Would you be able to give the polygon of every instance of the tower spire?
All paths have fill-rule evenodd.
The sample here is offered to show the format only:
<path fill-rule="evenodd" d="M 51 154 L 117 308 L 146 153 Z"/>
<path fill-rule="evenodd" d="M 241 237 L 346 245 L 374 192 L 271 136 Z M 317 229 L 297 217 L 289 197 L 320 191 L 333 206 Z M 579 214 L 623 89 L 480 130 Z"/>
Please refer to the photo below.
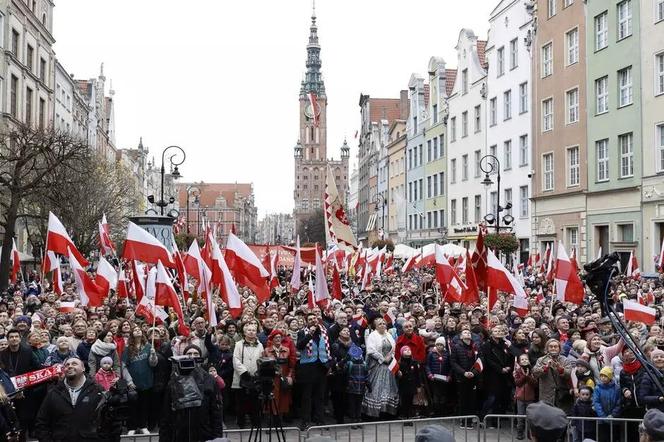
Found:
<path fill-rule="evenodd" d="M 307 46 L 307 58 L 306 65 L 307 69 L 303 83 L 301 87 L 300 95 L 304 96 L 311 92 L 318 96 L 325 96 L 325 88 L 321 73 L 320 46 L 317 32 L 318 28 L 316 22 L 315 0 L 312 0 L 312 12 L 309 38 Z"/>

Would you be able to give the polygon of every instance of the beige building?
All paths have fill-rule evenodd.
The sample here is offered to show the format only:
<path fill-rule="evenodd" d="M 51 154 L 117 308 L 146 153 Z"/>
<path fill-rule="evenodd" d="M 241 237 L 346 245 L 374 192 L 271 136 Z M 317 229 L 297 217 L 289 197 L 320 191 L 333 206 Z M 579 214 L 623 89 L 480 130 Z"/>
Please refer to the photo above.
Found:
<path fill-rule="evenodd" d="M 584 1 L 566 2 L 559 0 L 538 0 L 536 11 L 537 27 L 530 49 L 532 56 L 532 107 L 533 111 L 532 128 L 533 148 L 532 193 L 532 236 L 531 249 L 543 252 L 547 245 L 562 240 L 568 251 L 576 247 L 580 263 L 586 262 L 587 256 L 595 254 L 586 249 L 586 191 L 588 186 L 586 136 L 586 70 L 584 61 L 586 56 Z M 577 31 L 577 62 L 569 63 L 567 36 Z M 579 118 L 569 119 L 571 101 Z"/>
<path fill-rule="evenodd" d="M 387 149 L 388 155 L 388 187 L 389 191 L 388 212 L 389 215 L 387 233 L 387 237 L 391 239 L 396 243 L 400 243 L 404 241 L 406 237 L 406 181 L 405 158 L 405 150 L 407 138 L 406 129 L 406 121 L 397 119 L 393 121 L 389 129 Z"/>

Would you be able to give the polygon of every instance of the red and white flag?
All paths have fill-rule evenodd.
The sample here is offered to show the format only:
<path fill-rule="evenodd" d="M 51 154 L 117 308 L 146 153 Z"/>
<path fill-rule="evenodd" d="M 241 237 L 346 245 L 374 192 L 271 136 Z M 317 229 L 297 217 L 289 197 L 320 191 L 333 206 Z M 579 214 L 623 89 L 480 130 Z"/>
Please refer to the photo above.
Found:
<path fill-rule="evenodd" d="M 392 374 L 396 376 L 399 371 L 399 365 L 395 357 L 393 357 L 388 366 L 388 367 L 392 373 Z"/>
<path fill-rule="evenodd" d="M 146 279 L 145 266 L 141 264 L 135 260 L 132 260 L 132 280 L 135 298 L 139 301 L 141 300 L 145 293 L 146 287 Z"/>
<path fill-rule="evenodd" d="M 401 273 L 405 273 L 415 268 L 415 264 L 417 260 L 421 253 L 422 252 L 417 252 L 412 255 L 407 259 L 402 268 Z"/>
<path fill-rule="evenodd" d="M 169 250 L 159 240 L 146 230 L 129 221 L 127 232 L 127 237 L 124 243 L 123 258 L 142 261 L 146 263 L 155 264 L 160 260 L 165 265 L 174 269 L 175 264 Z"/>
<path fill-rule="evenodd" d="M 223 280 L 220 286 L 220 295 L 221 297 L 227 305 L 230 313 L 233 318 L 238 318 L 242 312 L 241 298 L 235 282 L 223 256 L 219 263 Z M 210 305 L 211 303 L 211 295 L 210 298 Z"/>
<path fill-rule="evenodd" d="M 175 266 L 177 273 L 177 280 L 185 302 L 187 301 L 189 295 L 188 284 L 188 275 L 184 264 L 184 260 L 182 254 L 174 240 L 172 245 L 173 251 L 173 258 L 175 262 Z"/>
<path fill-rule="evenodd" d="M 660 272 L 664 273 L 664 238 L 663 238 L 657 263 Z"/>
<path fill-rule="evenodd" d="M 556 294 L 559 301 L 566 302 L 570 302 L 579 305 L 583 303 L 585 293 L 584 286 L 580 279 L 576 270 L 573 266 L 561 241 L 559 241 L 557 255 L 556 254 L 555 284 Z"/>
<path fill-rule="evenodd" d="M 525 316 L 528 312 L 528 298 L 523 288 L 518 282 L 512 273 L 507 270 L 490 249 L 487 249 L 487 280 L 489 287 L 505 292 L 510 293 L 514 295 L 513 304 L 514 308 L 520 316 Z"/>
<path fill-rule="evenodd" d="M 477 357 L 477 358 L 472 367 L 472 369 L 474 369 L 479 373 L 481 373 L 482 372 L 484 368 L 483 363 L 480 357 Z"/>
<path fill-rule="evenodd" d="M 119 275 L 118 277 L 117 294 L 119 298 L 125 298 L 129 297 L 129 281 L 127 277 L 124 269 L 120 269 Z"/>
<path fill-rule="evenodd" d="M 277 249 L 273 255 L 271 252 L 269 246 L 266 246 L 266 250 L 265 255 L 263 259 L 263 265 L 270 272 L 269 279 L 269 288 L 272 289 L 279 285 L 278 272 L 278 264 L 279 254 Z"/>
<path fill-rule="evenodd" d="M 570 257 L 570 260 L 573 266 L 577 273 L 578 273 L 579 269 L 576 253 L 576 249 L 575 246 L 572 250 Z"/>
<path fill-rule="evenodd" d="M 454 269 L 450 264 L 448 259 L 443 252 L 442 246 L 435 244 L 435 267 L 436 279 L 441 286 L 447 289 L 445 292 L 445 299 L 454 302 L 461 302 L 463 293 L 467 288 Z"/>
<path fill-rule="evenodd" d="M 315 271 L 316 279 L 315 290 L 314 294 L 315 298 L 315 302 L 318 306 L 322 308 L 328 304 L 330 298 L 325 269 L 322 263 L 318 248 L 316 248 L 316 267 Z"/>
<path fill-rule="evenodd" d="M 479 290 L 476 277 L 473 265 L 471 263 L 471 259 L 470 254 L 468 250 L 466 250 L 466 261 L 467 265 L 465 267 L 465 281 L 466 289 L 463 293 L 463 302 L 466 304 L 471 304 L 475 303 L 479 304 L 480 300 L 479 294 Z"/>
<path fill-rule="evenodd" d="M 344 250 L 353 250 L 358 246 L 348 218 L 344 209 L 342 198 L 338 190 L 334 176 L 331 168 L 328 164 L 326 174 L 326 182 L 324 196 L 324 206 L 326 229 L 326 244 L 334 244 Z"/>
<path fill-rule="evenodd" d="M 332 288 L 332 297 L 338 300 L 342 300 L 343 295 L 340 276 L 338 267 L 335 261 L 333 265 Z"/>
<path fill-rule="evenodd" d="M 197 293 L 203 297 L 207 297 L 207 293 L 211 292 L 210 286 L 212 273 L 204 259 L 202 258 L 197 239 L 194 239 L 191 244 L 187 253 L 184 259 L 184 263 L 187 273 L 198 281 Z"/>
<path fill-rule="evenodd" d="M 155 305 L 173 308 L 178 318 L 178 330 L 180 334 L 185 336 L 189 334 L 189 331 L 185 324 L 183 310 L 172 282 L 166 270 L 161 261 L 158 261 L 157 266 L 157 271 L 155 285 Z M 217 325 L 211 323 L 211 327 Z"/>
<path fill-rule="evenodd" d="M 656 322 L 656 310 L 653 308 L 645 306 L 635 301 L 627 299 L 623 299 L 623 303 L 624 319 L 628 321 L 636 321 L 644 323 L 648 326 Z"/>
<path fill-rule="evenodd" d="M 64 301 L 60 301 L 59 304 L 58 311 L 62 313 L 73 313 L 76 308 L 75 301 L 68 301 L 70 302 Z"/>
<path fill-rule="evenodd" d="M 16 241 L 12 237 L 12 251 L 11 256 L 12 262 L 12 266 L 10 279 L 12 284 L 16 284 L 18 275 L 20 272 L 20 261 L 19 252 L 16 246 Z"/>
<path fill-rule="evenodd" d="M 481 290 L 486 290 L 487 286 L 487 252 L 488 248 L 484 246 L 484 240 L 483 229 L 480 227 L 478 234 L 475 250 L 472 256 L 471 261 L 474 268 L 478 288 Z"/>
<path fill-rule="evenodd" d="M 118 278 L 117 273 L 112 265 L 101 255 L 99 261 L 97 268 L 95 281 L 102 290 L 102 294 L 104 298 L 108 296 L 110 290 L 114 290 L 117 288 Z"/>
<path fill-rule="evenodd" d="M 545 277 L 546 281 L 551 282 L 553 282 L 555 278 L 556 271 L 557 265 L 557 260 L 554 260 L 552 250 L 549 250 L 546 273 Z M 571 260 L 570 263 L 571 265 Z"/>
<path fill-rule="evenodd" d="M 162 307 L 155 304 L 156 290 L 156 284 L 157 268 L 153 267 L 148 273 L 145 290 L 145 295 L 140 300 L 136 309 L 136 314 L 140 315 L 146 318 L 147 323 L 156 323 L 158 319 L 163 322 L 168 318 L 168 314 Z"/>
<path fill-rule="evenodd" d="M 319 125 L 319 121 L 318 117 L 319 113 L 319 107 L 317 103 L 317 98 L 313 91 L 308 93 L 308 97 L 311 108 L 312 110 L 314 127 Z"/>
<path fill-rule="evenodd" d="M 100 250 L 102 255 L 109 255 L 115 253 L 115 249 L 112 242 L 110 238 L 110 229 L 106 219 L 106 217 L 104 213 L 102 219 L 99 225 L 99 238 Z"/>
<path fill-rule="evenodd" d="M 88 266 L 89 263 L 78 250 L 61 222 L 52 212 L 49 212 L 48 229 L 47 234 L 45 251 L 52 251 L 61 255 L 68 256 L 70 249 L 72 254 L 76 257 L 77 262 L 82 266 Z"/>
<path fill-rule="evenodd" d="M 61 296 L 64 292 L 64 287 L 62 279 L 61 260 L 60 258 L 56 256 L 53 252 L 47 252 L 53 254 L 52 260 L 55 264 L 55 268 L 53 268 L 52 273 L 52 283 L 54 292 Z"/>
<path fill-rule="evenodd" d="M 629 278 L 630 277 L 635 280 L 639 280 L 641 274 L 638 262 L 633 249 L 630 253 L 629 261 L 627 265 L 626 274 Z"/>
<path fill-rule="evenodd" d="M 81 301 L 81 305 L 85 306 L 98 307 L 103 304 L 103 289 L 98 286 L 92 278 L 85 270 L 77 260 L 70 248 L 68 254 L 70 266 L 75 279 L 78 294 Z"/>
<path fill-rule="evenodd" d="M 296 242 L 296 248 L 293 267 L 292 275 L 290 283 L 292 291 L 295 292 L 299 291 L 301 284 L 301 260 L 300 239 L 298 234 Z"/>
<path fill-rule="evenodd" d="M 550 260 L 551 250 L 550 246 L 547 242 L 547 245 L 543 256 L 541 261 L 540 268 L 540 273 L 542 273 L 546 274 L 546 273 L 548 269 L 548 265 Z"/>
<path fill-rule="evenodd" d="M 238 284 L 249 287 L 256 295 L 259 304 L 268 301 L 270 297 L 270 290 L 268 286 L 266 278 L 270 275 L 253 251 L 240 239 L 231 232 L 228 236 L 225 254 L 226 263 Z"/>

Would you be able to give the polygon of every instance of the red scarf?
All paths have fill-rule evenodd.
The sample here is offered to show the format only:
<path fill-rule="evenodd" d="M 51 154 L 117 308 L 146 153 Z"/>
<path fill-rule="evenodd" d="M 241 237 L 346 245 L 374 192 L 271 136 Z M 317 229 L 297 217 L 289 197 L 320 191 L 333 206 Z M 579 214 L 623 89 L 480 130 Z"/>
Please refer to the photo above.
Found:
<path fill-rule="evenodd" d="M 629 375 L 634 375 L 641 367 L 641 363 L 636 358 L 634 361 L 627 363 L 628 362 L 623 362 L 623 371 L 624 371 Z"/>

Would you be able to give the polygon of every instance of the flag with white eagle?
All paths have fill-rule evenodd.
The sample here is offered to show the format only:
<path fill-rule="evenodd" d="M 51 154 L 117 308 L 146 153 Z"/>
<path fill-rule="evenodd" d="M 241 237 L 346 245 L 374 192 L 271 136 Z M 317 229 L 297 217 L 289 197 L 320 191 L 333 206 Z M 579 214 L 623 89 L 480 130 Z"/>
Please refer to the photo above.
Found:
<path fill-rule="evenodd" d="M 326 238 L 327 244 L 331 243 L 336 244 L 342 249 L 350 251 L 357 248 L 357 244 L 339 194 L 331 168 L 328 165 L 324 199 L 326 230 Z"/>

